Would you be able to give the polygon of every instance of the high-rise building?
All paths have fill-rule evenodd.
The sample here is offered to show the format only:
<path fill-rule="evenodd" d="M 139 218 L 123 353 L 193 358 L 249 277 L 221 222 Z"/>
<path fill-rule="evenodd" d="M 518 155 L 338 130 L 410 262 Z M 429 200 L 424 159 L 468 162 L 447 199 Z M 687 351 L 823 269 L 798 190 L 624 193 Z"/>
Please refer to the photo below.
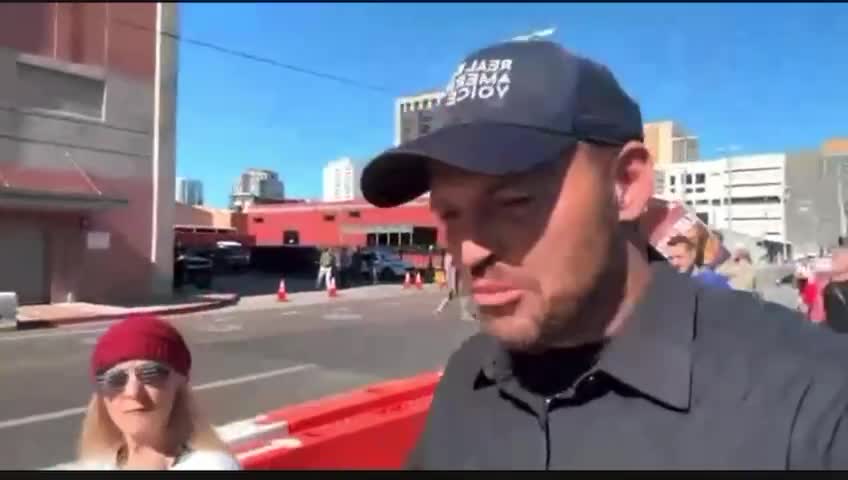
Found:
<path fill-rule="evenodd" d="M 432 126 L 432 109 L 439 105 L 444 96 L 444 92 L 438 91 L 428 91 L 421 93 L 397 98 L 395 102 L 395 134 L 394 142 L 395 146 L 429 133 Z"/>
<path fill-rule="evenodd" d="M 176 180 L 176 188 L 175 192 L 176 201 L 186 205 L 203 205 L 204 201 L 203 192 L 203 185 L 201 181 L 179 177 Z"/>
<path fill-rule="evenodd" d="M 695 161 L 699 159 L 698 138 L 689 134 L 681 124 L 671 121 L 647 122 L 644 127 L 645 146 L 653 156 L 655 165 L 660 166 L 671 163 L 675 163 Z"/>
<path fill-rule="evenodd" d="M 814 254 L 833 246 L 846 229 L 842 197 L 848 171 L 848 155 L 826 155 L 814 149 L 794 152 L 730 156 L 712 160 L 671 163 L 656 171 L 656 176 L 665 176 L 664 180 L 656 183 L 658 197 L 682 202 L 693 208 L 700 218 L 714 228 L 732 230 L 763 241 L 768 241 L 784 245 L 796 255 Z"/>
<path fill-rule="evenodd" d="M 323 168 L 323 192 L 322 199 L 326 202 L 332 202 L 351 201 L 358 197 L 358 193 L 359 175 L 361 172 L 350 158 L 343 157 L 339 159 L 330 162 Z"/>
<path fill-rule="evenodd" d="M 231 202 L 231 207 L 244 207 L 256 203 L 278 202 L 284 200 L 284 184 L 279 180 L 278 173 L 272 170 L 251 168 L 245 171 L 236 181 L 232 191 Z"/>

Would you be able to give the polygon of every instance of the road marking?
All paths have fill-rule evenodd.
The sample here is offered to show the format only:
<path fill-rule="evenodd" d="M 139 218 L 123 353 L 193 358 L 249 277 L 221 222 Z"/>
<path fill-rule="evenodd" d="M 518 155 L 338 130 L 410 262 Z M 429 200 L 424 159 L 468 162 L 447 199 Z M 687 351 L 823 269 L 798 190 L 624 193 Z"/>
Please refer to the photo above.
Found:
<path fill-rule="evenodd" d="M 224 315 L 213 319 L 213 322 L 224 322 L 228 321 L 232 319 L 232 317 L 228 315 Z"/>
<path fill-rule="evenodd" d="M 231 378 L 212 382 L 192 387 L 194 391 L 201 391 L 252 382 L 298 372 L 319 367 L 314 364 L 301 364 L 293 366 L 260 373 Z M 87 407 L 78 407 L 42 414 L 32 415 L 15 419 L 11 419 L 0 421 L 0 430 L 37 423 L 60 419 L 79 415 L 85 412 Z"/>
<path fill-rule="evenodd" d="M 363 318 L 363 315 L 353 313 L 335 312 L 326 314 L 321 317 L 326 320 L 339 320 L 343 321 L 348 320 L 359 320 Z"/>
<path fill-rule="evenodd" d="M 62 331 L 27 334 L 20 334 L 12 336 L 6 336 L 0 337 L 0 342 L 7 341 L 28 340 L 26 339 L 43 338 L 58 337 L 83 334 L 100 333 L 105 331 L 108 329 L 104 327 L 105 328 L 89 329 L 78 329 L 66 331 Z"/>
<path fill-rule="evenodd" d="M 99 337 L 87 337 L 89 338 L 84 338 L 80 340 L 81 343 L 85 345 L 94 345 L 96 344 Z"/>
<path fill-rule="evenodd" d="M 296 310 L 293 310 L 289 311 L 285 311 L 280 313 L 280 316 L 290 316 L 299 314 L 300 312 Z"/>
<path fill-rule="evenodd" d="M 240 331 L 244 328 L 240 325 L 229 324 L 231 325 L 212 325 L 205 327 L 198 327 L 197 330 L 205 332 L 218 333 L 225 333 L 237 331 Z"/>

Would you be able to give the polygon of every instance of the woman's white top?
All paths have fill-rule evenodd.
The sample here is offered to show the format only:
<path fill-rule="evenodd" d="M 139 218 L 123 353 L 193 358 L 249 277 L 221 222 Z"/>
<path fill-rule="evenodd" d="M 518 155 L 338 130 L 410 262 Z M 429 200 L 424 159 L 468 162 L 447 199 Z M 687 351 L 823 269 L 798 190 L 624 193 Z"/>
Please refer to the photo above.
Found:
<path fill-rule="evenodd" d="M 176 465 L 171 466 L 168 470 L 241 470 L 241 467 L 235 457 L 230 454 L 225 452 L 204 450 L 196 450 L 185 453 Z M 105 460 L 103 461 L 87 461 L 77 463 L 67 469 L 71 470 L 119 470 L 114 460 Z"/>

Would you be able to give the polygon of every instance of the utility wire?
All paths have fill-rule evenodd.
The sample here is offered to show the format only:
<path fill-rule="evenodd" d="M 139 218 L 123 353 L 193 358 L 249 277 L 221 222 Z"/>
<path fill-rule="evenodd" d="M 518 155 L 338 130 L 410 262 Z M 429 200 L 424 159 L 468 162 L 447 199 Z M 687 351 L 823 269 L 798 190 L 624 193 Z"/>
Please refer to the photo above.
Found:
<path fill-rule="evenodd" d="M 285 63 L 276 60 L 229 48 L 208 42 L 189 38 L 170 32 L 162 30 L 160 34 L 180 42 L 205 48 L 225 54 L 307 75 L 334 81 L 353 87 L 363 89 L 369 90 L 394 96 L 390 90 L 384 87 L 367 84 L 356 80 L 328 73 L 321 72 L 303 67 Z M 112 22 L 124 25 L 129 27 L 151 32 L 155 32 L 156 28 L 151 28 L 121 19 L 113 19 Z"/>

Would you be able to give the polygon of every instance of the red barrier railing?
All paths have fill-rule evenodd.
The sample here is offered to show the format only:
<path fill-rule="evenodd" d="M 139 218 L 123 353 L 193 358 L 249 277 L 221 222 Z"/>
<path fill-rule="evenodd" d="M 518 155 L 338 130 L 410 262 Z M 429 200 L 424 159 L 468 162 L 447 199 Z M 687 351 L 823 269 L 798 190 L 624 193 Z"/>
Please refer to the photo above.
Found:
<path fill-rule="evenodd" d="M 432 397 L 428 396 L 372 412 L 366 412 L 337 422 L 316 427 L 292 436 L 297 442 L 291 447 L 284 446 L 254 453 L 247 452 L 239 457 L 244 468 L 250 470 L 294 469 L 401 469 L 422 431 Z"/>
<path fill-rule="evenodd" d="M 398 469 L 403 467 L 422 430 L 433 394 L 441 373 L 428 373 L 411 378 L 385 382 L 344 394 L 283 408 L 261 416 L 260 422 L 277 422 L 284 421 L 288 423 L 288 437 L 252 442 L 236 449 L 244 469 Z"/>

